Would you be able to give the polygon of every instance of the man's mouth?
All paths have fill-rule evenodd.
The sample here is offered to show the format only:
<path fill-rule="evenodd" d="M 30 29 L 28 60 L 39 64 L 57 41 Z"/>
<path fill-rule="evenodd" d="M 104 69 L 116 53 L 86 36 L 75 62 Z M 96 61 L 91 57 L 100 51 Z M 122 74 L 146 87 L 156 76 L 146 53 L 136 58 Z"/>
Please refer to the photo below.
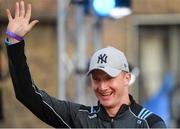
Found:
<path fill-rule="evenodd" d="M 101 93 L 99 94 L 103 97 L 107 97 L 111 96 L 113 92 L 104 92 L 106 93 Z"/>

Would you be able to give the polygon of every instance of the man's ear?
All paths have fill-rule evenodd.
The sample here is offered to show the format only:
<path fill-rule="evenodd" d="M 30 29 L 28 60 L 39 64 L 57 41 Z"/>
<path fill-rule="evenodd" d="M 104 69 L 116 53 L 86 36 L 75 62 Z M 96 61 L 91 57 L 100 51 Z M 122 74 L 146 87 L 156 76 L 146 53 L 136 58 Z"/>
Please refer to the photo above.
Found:
<path fill-rule="evenodd" d="M 129 83 L 131 79 L 131 74 L 129 73 L 125 73 L 125 77 L 124 75 L 125 79 L 125 84 L 128 85 L 129 85 Z"/>

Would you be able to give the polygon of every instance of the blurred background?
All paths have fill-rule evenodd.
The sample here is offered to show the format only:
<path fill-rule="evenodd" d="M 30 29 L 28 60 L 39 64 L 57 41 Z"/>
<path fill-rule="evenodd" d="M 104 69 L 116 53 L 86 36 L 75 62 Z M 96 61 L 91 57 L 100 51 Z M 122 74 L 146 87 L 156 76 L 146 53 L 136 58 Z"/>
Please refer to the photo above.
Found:
<path fill-rule="evenodd" d="M 94 51 L 106 46 L 113 46 L 123 51 L 128 59 L 133 78 L 130 85 L 130 92 L 134 97 L 136 101 L 162 117 L 165 121 L 168 127 L 176 128 L 180 127 L 180 68 L 179 70 L 180 59 L 180 0 L 52 0 L 25 0 L 26 3 L 32 3 L 33 10 L 32 19 L 37 19 L 40 21 L 30 33 L 25 37 L 26 41 L 26 52 L 33 79 L 39 88 L 44 90 L 49 94 L 58 98 L 93 106 L 98 101 L 91 90 L 90 82 L 86 74 L 90 57 Z M 0 37 L 1 41 L 0 46 L 0 127 L 8 128 L 15 127 L 50 127 L 41 121 L 35 116 L 19 102 L 15 98 L 11 80 L 9 74 L 5 46 L 3 43 L 5 36 L 5 32 L 8 21 L 5 12 L 5 8 L 10 8 L 13 14 L 16 0 L 0 0 Z"/>

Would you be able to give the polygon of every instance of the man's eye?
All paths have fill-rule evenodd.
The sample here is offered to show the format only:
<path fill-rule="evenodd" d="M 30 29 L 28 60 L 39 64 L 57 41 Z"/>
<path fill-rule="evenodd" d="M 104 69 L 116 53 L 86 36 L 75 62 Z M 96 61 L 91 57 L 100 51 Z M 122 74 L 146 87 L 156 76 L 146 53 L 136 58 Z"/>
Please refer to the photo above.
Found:
<path fill-rule="evenodd" d="M 101 79 L 95 78 L 92 79 L 95 81 L 99 81 Z"/>

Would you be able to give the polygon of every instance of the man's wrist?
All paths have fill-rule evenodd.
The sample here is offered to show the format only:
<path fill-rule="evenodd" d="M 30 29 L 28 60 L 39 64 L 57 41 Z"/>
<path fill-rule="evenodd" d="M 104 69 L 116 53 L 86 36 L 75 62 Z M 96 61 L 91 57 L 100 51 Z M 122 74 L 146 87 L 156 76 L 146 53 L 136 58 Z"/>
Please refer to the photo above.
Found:
<path fill-rule="evenodd" d="M 17 40 L 9 36 L 7 36 L 7 39 L 13 44 L 20 42 L 20 41 Z"/>
<path fill-rule="evenodd" d="M 12 32 L 7 30 L 6 33 L 9 39 L 11 39 L 12 42 L 19 42 L 25 39 L 22 38 L 24 37 L 19 36 Z"/>

